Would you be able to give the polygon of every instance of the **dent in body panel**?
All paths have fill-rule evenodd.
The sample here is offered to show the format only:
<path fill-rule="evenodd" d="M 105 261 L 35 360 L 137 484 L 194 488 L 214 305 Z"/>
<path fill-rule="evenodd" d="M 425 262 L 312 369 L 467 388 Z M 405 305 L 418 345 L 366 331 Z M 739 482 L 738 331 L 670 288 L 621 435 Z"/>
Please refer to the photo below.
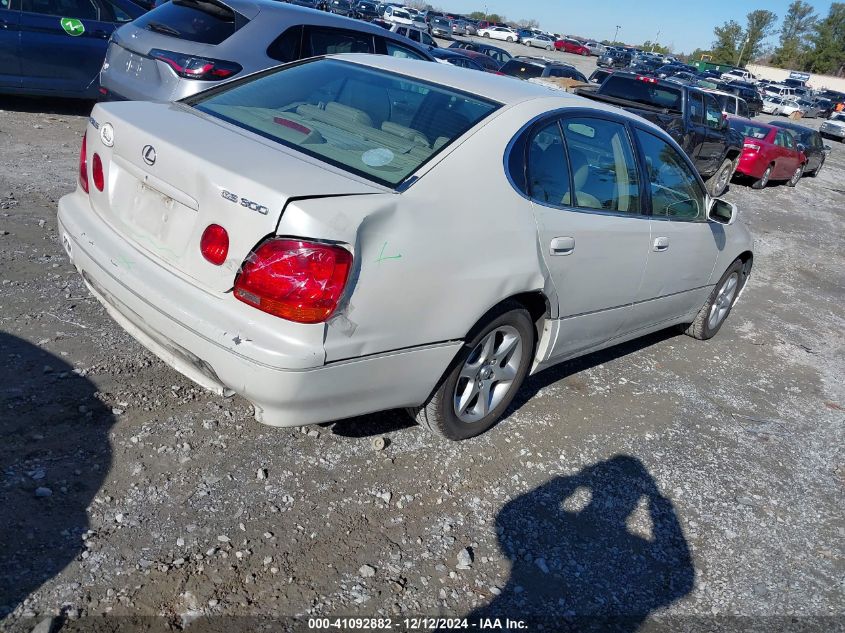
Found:
<path fill-rule="evenodd" d="M 326 362 L 463 338 L 486 312 L 507 298 L 520 293 L 545 290 L 548 284 L 539 264 L 536 229 L 530 205 L 510 188 L 501 169 L 501 158 L 507 139 L 500 130 L 493 135 L 481 131 L 465 142 L 460 152 L 454 152 L 402 194 L 382 194 L 334 199 L 316 199 L 291 203 L 283 215 L 278 234 L 341 241 L 353 250 L 354 265 L 337 321 L 330 322 L 325 329 Z"/>

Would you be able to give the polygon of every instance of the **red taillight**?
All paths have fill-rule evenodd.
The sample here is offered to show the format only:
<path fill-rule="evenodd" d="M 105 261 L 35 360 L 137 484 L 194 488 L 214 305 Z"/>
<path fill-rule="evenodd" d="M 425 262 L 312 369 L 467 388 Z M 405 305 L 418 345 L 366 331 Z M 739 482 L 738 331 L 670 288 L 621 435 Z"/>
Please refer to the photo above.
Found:
<path fill-rule="evenodd" d="M 89 192 L 89 186 L 87 168 L 87 146 L 86 135 L 83 136 L 79 160 L 79 178 L 78 176 L 79 183 L 83 190 L 87 193 Z"/>
<path fill-rule="evenodd" d="M 233 62 L 198 57 L 160 49 L 154 49 L 149 52 L 149 56 L 166 63 L 181 77 L 202 80 L 221 80 L 230 78 L 242 70 L 241 66 Z"/>
<path fill-rule="evenodd" d="M 636 79 L 640 81 L 643 81 L 649 83 L 657 83 L 657 79 L 653 77 L 643 76 L 637 76 Z"/>
<path fill-rule="evenodd" d="M 201 237 L 200 246 L 201 253 L 206 260 L 215 265 L 222 265 L 225 261 L 228 254 L 229 242 L 229 237 L 225 228 L 216 224 L 210 224 L 204 231 Z"/>
<path fill-rule="evenodd" d="M 247 257 L 235 282 L 234 294 L 236 298 L 263 311 L 288 320 L 303 323 L 317 323 L 325 321 L 336 309 L 346 283 L 352 262 L 352 254 L 339 246 L 288 239 L 275 238 L 264 242 Z"/>
<path fill-rule="evenodd" d="M 100 156 L 96 153 L 94 153 L 92 159 L 92 175 L 95 186 L 99 191 L 104 191 L 104 175 L 102 162 Z"/>

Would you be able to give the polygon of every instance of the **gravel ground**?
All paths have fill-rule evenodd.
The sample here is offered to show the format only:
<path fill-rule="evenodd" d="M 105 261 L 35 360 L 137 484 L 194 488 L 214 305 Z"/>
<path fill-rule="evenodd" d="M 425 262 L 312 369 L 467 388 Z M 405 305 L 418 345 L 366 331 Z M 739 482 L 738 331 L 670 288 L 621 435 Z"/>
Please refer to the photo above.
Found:
<path fill-rule="evenodd" d="M 400 619 L 411 615 L 532 618 L 552 631 L 596 622 L 591 616 L 624 616 L 617 630 L 733 630 L 754 625 L 763 630 L 842 630 L 845 620 L 843 411 L 845 407 L 845 250 L 845 146 L 836 143 L 820 176 L 757 191 L 735 182 L 726 197 L 738 205 L 757 240 L 754 272 L 745 293 L 719 336 L 705 343 L 667 331 L 547 371 L 529 379 L 504 423 L 478 439 L 463 443 L 444 442 L 411 425 L 403 412 L 388 412 L 300 430 L 268 428 L 253 421 L 246 401 L 212 396 L 169 369 L 116 326 L 87 292 L 56 239 L 56 201 L 75 185 L 77 152 L 90 105 L 66 102 L 0 99 L 0 423 L 0 504 L 7 509 L 0 518 L 0 630 L 29 631 L 36 626 L 80 630 L 129 622 L 148 628 L 182 627 L 198 618 L 210 628 L 255 630 L 257 621 L 206 616 L 274 617 L 279 631 L 315 616 L 376 615 Z M 387 438 L 385 450 L 373 449 L 373 438 Z"/>

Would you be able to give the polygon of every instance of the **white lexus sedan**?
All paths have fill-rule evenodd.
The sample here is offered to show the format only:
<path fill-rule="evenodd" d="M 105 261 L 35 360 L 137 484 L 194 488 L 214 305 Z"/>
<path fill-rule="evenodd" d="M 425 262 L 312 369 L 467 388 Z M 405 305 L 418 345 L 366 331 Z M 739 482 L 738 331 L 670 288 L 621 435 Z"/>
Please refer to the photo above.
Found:
<path fill-rule="evenodd" d="M 343 55 L 310 59 L 254 74 L 176 103 L 123 102 L 96 105 L 81 147 L 78 188 L 59 202 L 58 220 L 63 246 L 90 289 L 118 323 L 173 368 L 220 395 L 240 394 L 253 403 L 258 421 L 281 426 L 317 423 L 392 408 L 406 408 L 423 424 L 451 439 L 465 439 L 489 429 L 505 412 L 528 373 L 673 325 L 702 340 L 712 337 L 722 326 L 752 270 L 752 239 L 732 204 L 709 198 L 693 165 L 670 137 L 654 125 L 618 109 L 529 83 L 444 65 L 383 56 Z"/>

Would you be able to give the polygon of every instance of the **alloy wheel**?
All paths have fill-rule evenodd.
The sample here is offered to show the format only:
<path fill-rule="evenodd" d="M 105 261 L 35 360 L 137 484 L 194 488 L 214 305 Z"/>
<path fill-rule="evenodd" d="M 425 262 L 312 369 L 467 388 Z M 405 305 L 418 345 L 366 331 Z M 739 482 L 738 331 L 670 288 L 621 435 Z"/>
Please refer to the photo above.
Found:
<path fill-rule="evenodd" d="M 725 318 L 732 305 L 738 288 L 739 272 L 735 272 L 728 277 L 720 288 L 714 301 L 711 306 L 708 318 L 708 326 L 710 330 L 715 330 Z"/>
<path fill-rule="evenodd" d="M 766 186 L 770 178 L 772 170 L 772 166 L 768 166 L 761 178 L 760 182 L 762 187 Z"/>
<path fill-rule="evenodd" d="M 510 325 L 503 325 L 489 332 L 472 351 L 465 361 L 456 384 L 454 396 L 454 411 L 459 420 L 466 423 L 472 423 L 482 419 L 502 402 L 519 372 L 521 362 L 523 341 L 519 331 Z"/>
<path fill-rule="evenodd" d="M 729 164 L 725 166 L 719 174 L 716 184 L 715 191 L 720 195 L 722 194 L 727 186 L 728 181 L 730 177 L 733 164 L 729 162 Z"/>

